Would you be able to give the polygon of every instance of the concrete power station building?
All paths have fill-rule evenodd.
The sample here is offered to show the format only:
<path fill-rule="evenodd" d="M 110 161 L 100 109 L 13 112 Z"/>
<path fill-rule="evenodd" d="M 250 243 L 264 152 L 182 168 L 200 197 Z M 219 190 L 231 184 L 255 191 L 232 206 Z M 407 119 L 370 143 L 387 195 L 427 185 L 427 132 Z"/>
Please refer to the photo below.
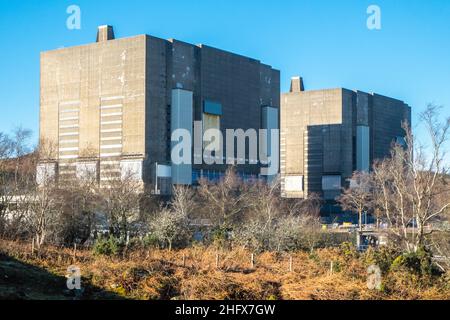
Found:
<path fill-rule="evenodd" d="M 166 40 L 146 35 L 120 39 L 115 39 L 112 27 L 103 26 L 98 28 L 97 43 L 54 50 L 41 53 L 40 140 L 55 145 L 54 151 L 39 165 L 38 169 L 53 172 L 60 180 L 83 175 L 88 171 L 93 172 L 101 183 L 130 170 L 136 173 L 146 185 L 157 186 L 157 192 L 169 193 L 172 184 L 195 184 L 200 177 L 217 178 L 226 170 L 226 165 L 171 165 L 171 133 L 177 129 L 185 129 L 193 134 L 193 121 L 203 121 L 203 132 L 209 128 L 228 129 L 279 129 L 280 72 L 256 60 L 203 45 L 194 45 L 175 40 Z M 260 171 L 260 166 L 246 157 L 246 163 L 236 168 L 243 177 L 256 177 Z"/>
<path fill-rule="evenodd" d="M 146 35 L 116 39 L 111 25 L 98 28 L 96 43 L 44 52 L 41 56 L 40 143 L 54 146 L 38 167 L 38 180 L 44 171 L 64 181 L 91 173 L 103 185 L 111 179 L 132 171 L 146 186 L 151 186 L 157 193 L 168 194 L 173 184 L 193 185 L 202 177 L 216 179 L 223 175 L 228 164 L 207 164 L 203 158 L 203 141 L 199 149 L 192 140 L 191 164 L 176 164 L 172 162 L 171 152 L 174 145 L 171 134 L 178 129 L 184 129 L 194 139 L 199 130 L 201 135 L 209 129 L 218 129 L 224 133 L 228 129 L 281 129 L 280 142 L 280 159 L 282 196 L 292 198 L 307 198 L 310 193 L 317 193 L 327 200 L 334 200 L 354 171 L 369 170 L 374 160 L 389 156 L 392 142 L 404 143 L 403 121 L 411 122 L 411 108 L 404 102 L 379 95 L 343 89 L 305 91 L 302 79 L 298 77 L 292 79 L 290 92 L 282 95 L 280 109 L 280 72 L 256 60 L 203 45 L 194 45 L 175 40 L 166 40 Z M 257 178 L 263 165 L 253 157 L 248 145 L 243 156 L 236 153 L 233 160 L 240 161 L 236 171 L 244 178 Z M 196 126 L 196 121 L 201 121 L 201 127 Z"/>
<path fill-rule="evenodd" d="M 374 160 L 388 157 L 393 142 L 404 143 L 405 132 L 402 128 L 402 122 L 406 121 L 411 124 L 411 108 L 402 101 L 375 94 L 349 90 L 341 88 L 337 89 L 305 91 L 302 78 L 296 77 L 292 78 L 290 92 L 282 94 L 280 116 L 281 126 L 280 157 L 282 193 L 284 197 L 297 198 L 307 198 L 309 194 L 314 193 L 318 194 L 326 200 L 332 200 L 340 194 L 341 190 L 354 171 L 369 171 Z"/>

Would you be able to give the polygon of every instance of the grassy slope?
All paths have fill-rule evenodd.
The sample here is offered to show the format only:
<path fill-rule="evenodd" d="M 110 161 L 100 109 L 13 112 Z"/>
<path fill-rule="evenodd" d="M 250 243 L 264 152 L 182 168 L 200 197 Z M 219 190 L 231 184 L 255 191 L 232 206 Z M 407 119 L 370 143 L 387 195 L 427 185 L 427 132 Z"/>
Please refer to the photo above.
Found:
<path fill-rule="evenodd" d="M 63 300 L 69 298 L 63 295 L 63 285 L 65 282 L 65 278 L 53 274 L 45 270 L 16 260 L 5 256 L 0 255 L 0 299 L 10 299 L 55 300 Z"/>
<path fill-rule="evenodd" d="M 384 292 L 368 290 L 366 283 L 366 266 L 361 258 L 346 256 L 337 249 L 319 250 L 313 255 L 302 252 L 292 254 L 294 271 L 289 273 L 289 256 L 272 253 L 266 253 L 256 256 L 256 268 L 250 268 L 250 252 L 243 250 L 224 251 L 220 253 L 219 269 L 215 268 L 217 250 L 201 248 L 201 247 L 172 252 L 157 250 L 133 252 L 122 259 L 99 258 L 93 257 L 89 251 L 78 252 L 75 259 L 71 250 L 54 248 L 46 248 L 41 252 L 40 257 L 32 256 L 26 246 L 16 243 L 9 243 L 2 241 L 0 245 L 0 251 L 23 262 L 0 259 L 0 277 L 4 271 L 9 277 L 7 281 L 0 280 L 0 293 L 20 298 L 23 292 L 29 299 L 65 299 L 64 290 L 65 281 L 63 277 L 68 266 L 72 264 L 78 265 L 81 269 L 85 291 L 83 299 L 106 299 L 122 297 L 136 299 L 324 299 L 450 299 L 450 289 L 448 283 L 440 279 L 424 281 L 407 272 L 384 275 L 383 281 Z M 330 271 L 331 260 L 334 266 L 332 275 Z M 38 265 L 39 269 L 23 263 Z"/>

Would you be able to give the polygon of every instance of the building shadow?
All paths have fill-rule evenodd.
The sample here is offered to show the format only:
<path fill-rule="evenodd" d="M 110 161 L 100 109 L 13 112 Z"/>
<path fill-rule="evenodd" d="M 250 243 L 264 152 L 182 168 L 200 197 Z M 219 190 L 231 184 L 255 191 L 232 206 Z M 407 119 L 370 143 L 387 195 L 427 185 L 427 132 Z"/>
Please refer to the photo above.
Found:
<path fill-rule="evenodd" d="M 81 281 L 81 290 L 69 290 L 67 287 L 67 281 L 66 277 L 54 274 L 42 268 L 29 264 L 25 263 L 7 255 L 0 253 L 0 300 L 125 300 L 125 298 L 113 292 L 108 291 L 92 285 L 82 278 Z"/>

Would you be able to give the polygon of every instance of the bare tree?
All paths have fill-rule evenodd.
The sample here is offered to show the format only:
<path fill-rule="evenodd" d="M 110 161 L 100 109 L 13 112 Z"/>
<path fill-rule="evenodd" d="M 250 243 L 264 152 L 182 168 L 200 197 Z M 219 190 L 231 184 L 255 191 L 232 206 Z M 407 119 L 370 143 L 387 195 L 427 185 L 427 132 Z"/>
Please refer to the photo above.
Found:
<path fill-rule="evenodd" d="M 59 192 L 58 192 L 61 209 L 58 229 L 56 233 L 59 241 L 68 244 L 77 243 L 84 243 L 90 239 L 92 232 L 95 228 L 97 223 L 97 210 L 99 207 L 98 203 L 101 199 L 100 198 L 99 190 L 95 172 L 87 172 L 81 177 L 77 177 L 73 179 L 68 183 L 59 186 Z"/>
<path fill-rule="evenodd" d="M 0 233 L 3 237 L 4 235 L 13 236 L 17 230 L 22 217 L 21 214 L 20 201 L 30 185 L 31 180 L 34 179 L 34 174 L 37 156 L 35 152 L 33 153 L 29 140 L 31 135 L 31 131 L 20 128 L 16 128 L 10 136 L 0 133 Z"/>
<path fill-rule="evenodd" d="M 274 244 L 275 244 L 272 250 L 281 251 L 287 251 L 299 249 L 301 230 L 302 225 L 299 216 L 290 215 L 286 215 L 277 220 L 273 235 Z"/>
<path fill-rule="evenodd" d="M 6 235 L 10 238 L 15 238 L 21 236 L 25 236 L 29 233 L 29 229 L 26 223 L 27 218 L 30 213 L 30 195 L 36 190 L 36 166 L 38 162 L 38 152 L 34 152 L 22 157 L 20 161 L 17 161 L 19 168 L 17 175 L 13 173 L 4 185 L 9 192 L 4 194 L 8 200 L 9 204 Z M 15 164 L 11 168 L 12 172 L 15 171 Z"/>
<path fill-rule="evenodd" d="M 321 227 L 320 212 L 322 205 L 322 198 L 317 194 L 312 192 L 307 199 L 290 199 L 287 203 L 287 211 L 291 217 L 295 218 L 296 225 L 295 225 L 295 229 L 298 233 L 297 240 L 296 239 L 298 248 L 308 249 L 312 253 L 322 238 Z M 294 227 L 292 223 L 290 227 Z"/>
<path fill-rule="evenodd" d="M 198 191 L 199 195 L 205 206 L 209 218 L 214 225 L 221 228 L 232 228 L 233 222 L 242 217 L 245 212 L 250 206 L 248 199 L 249 192 L 248 187 L 237 175 L 234 168 L 232 167 L 227 170 L 225 175 L 220 181 L 216 183 L 203 179 L 199 182 L 200 184 Z"/>
<path fill-rule="evenodd" d="M 296 216 L 311 216 L 316 217 L 320 216 L 320 212 L 322 205 L 322 200 L 320 196 L 316 193 L 310 193 L 308 198 L 302 199 L 283 199 L 282 204 L 283 210 L 287 211 L 290 214 Z"/>
<path fill-rule="evenodd" d="M 307 247 L 311 252 L 315 247 L 320 240 L 320 214 L 321 200 L 318 196 L 313 195 L 308 199 L 301 199 L 293 201 L 285 201 L 280 198 L 280 183 L 278 179 L 273 184 L 258 183 L 251 187 L 248 200 L 250 205 L 249 212 L 237 227 L 235 238 L 241 244 L 257 250 L 290 250 Z"/>
<path fill-rule="evenodd" d="M 153 235 L 163 243 L 171 251 L 175 243 L 176 244 L 180 244 L 185 243 L 189 240 L 192 235 L 189 226 L 189 220 L 187 215 L 185 211 L 181 210 L 174 211 L 167 207 L 162 207 L 161 209 L 151 221 L 150 224 L 150 229 Z"/>
<path fill-rule="evenodd" d="M 280 200 L 280 180 L 278 179 L 269 184 L 262 182 L 255 183 L 250 189 L 248 200 L 250 209 L 253 214 L 253 218 L 260 220 L 262 231 L 267 234 L 271 233 L 275 220 L 281 215 Z"/>
<path fill-rule="evenodd" d="M 436 258 L 435 263 L 444 271 L 450 271 L 450 230 L 447 225 L 446 228 L 437 232 L 430 236 L 430 243 L 434 254 Z"/>
<path fill-rule="evenodd" d="M 27 225 L 31 233 L 36 240 L 36 244 L 40 247 L 47 239 L 47 238 L 52 232 L 57 224 L 60 211 L 58 198 L 57 196 L 58 192 L 57 184 L 55 178 L 54 172 L 50 170 L 43 172 L 45 170 L 41 168 L 40 184 L 29 190 L 23 196 L 21 204 L 24 209 L 28 211 L 26 215 Z"/>
<path fill-rule="evenodd" d="M 450 118 L 443 120 L 439 117 L 439 107 L 430 104 L 421 115 L 421 122 L 427 130 L 430 144 L 427 148 L 413 135 L 410 126 L 403 124 L 406 134 L 404 147 L 398 144 L 393 147 L 391 158 L 376 163 L 374 167 L 374 179 L 378 205 L 382 210 L 390 226 L 391 233 L 402 242 L 408 251 L 414 251 L 424 245 L 426 236 L 433 230 L 427 230 L 427 225 L 444 214 L 450 207 L 450 199 L 440 196 L 449 191 L 449 186 L 447 181 L 449 164 L 446 160 L 446 148 L 450 132 Z"/>
<path fill-rule="evenodd" d="M 0 132 L 0 158 L 1 162 L 0 165 L 3 165 L 3 161 L 10 158 L 12 153 L 12 142 L 10 138 L 7 134 Z"/>
<path fill-rule="evenodd" d="M 372 206 L 373 197 L 372 186 L 372 182 L 371 175 L 366 172 L 355 172 L 350 180 L 350 186 L 343 190 L 343 194 L 337 199 L 344 211 L 345 210 L 349 210 L 358 213 L 359 229 L 361 231 L 363 230 L 363 226 L 362 219 L 363 212 L 368 211 Z"/>
<path fill-rule="evenodd" d="M 275 231 L 276 220 L 280 215 L 280 183 L 278 179 L 270 184 L 265 183 L 261 181 L 256 182 L 249 187 L 247 198 L 248 207 L 247 214 L 241 218 L 240 222 L 235 227 L 234 237 L 235 241 L 245 247 L 249 247 L 256 250 L 267 250 L 272 247 L 274 240 L 273 235 Z"/>
<path fill-rule="evenodd" d="M 11 140 L 7 135 L 0 132 L 0 235 L 3 235 L 6 227 L 6 223 L 8 208 L 13 194 L 11 191 L 11 178 L 9 166 L 9 160 L 11 156 L 12 152 L 12 144 Z"/>
<path fill-rule="evenodd" d="M 173 189 L 172 199 L 170 203 L 170 206 L 173 211 L 183 216 L 190 217 L 196 208 L 196 204 L 195 193 L 194 191 L 190 186 L 176 185 Z"/>
<path fill-rule="evenodd" d="M 19 180 L 19 174 L 21 161 L 25 155 L 30 154 L 32 149 L 29 144 L 29 140 L 32 134 L 31 130 L 25 129 L 21 127 L 17 127 L 13 132 L 13 136 L 11 142 L 11 146 L 12 156 L 14 159 L 14 175 L 15 185 L 19 185 L 18 178 Z"/>
<path fill-rule="evenodd" d="M 130 230 L 130 224 L 131 224 L 139 219 L 140 207 L 141 201 L 144 196 L 144 192 L 142 182 L 138 176 L 132 171 L 117 175 L 112 172 L 109 176 L 105 175 L 106 180 L 101 186 L 99 190 L 100 205 L 100 209 L 105 215 L 109 231 L 112 235 L 125 238 Z"/>

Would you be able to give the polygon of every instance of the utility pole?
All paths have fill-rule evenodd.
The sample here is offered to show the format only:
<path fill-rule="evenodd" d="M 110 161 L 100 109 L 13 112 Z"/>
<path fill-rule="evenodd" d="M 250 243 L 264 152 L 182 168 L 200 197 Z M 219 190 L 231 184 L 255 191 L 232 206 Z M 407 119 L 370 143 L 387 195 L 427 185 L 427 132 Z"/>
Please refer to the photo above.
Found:
<path fill-rule="evenodd" d="M 156 162 L 155 165 L 155 188 L 154 192 L 156 196 L 158 193 L 158 162 Z"/>

